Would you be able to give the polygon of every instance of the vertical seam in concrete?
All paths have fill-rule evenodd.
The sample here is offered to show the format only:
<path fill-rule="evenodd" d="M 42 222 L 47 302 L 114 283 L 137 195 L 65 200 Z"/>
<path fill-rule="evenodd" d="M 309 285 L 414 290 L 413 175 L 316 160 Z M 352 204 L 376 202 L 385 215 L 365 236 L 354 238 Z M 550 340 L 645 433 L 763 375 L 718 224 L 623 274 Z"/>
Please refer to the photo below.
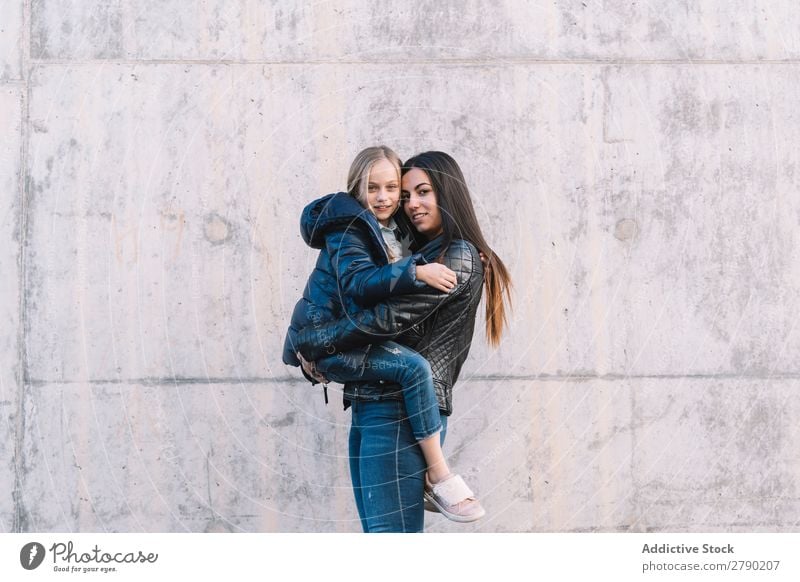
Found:
<path fill-rule="evenodd" d="M 631 409 L 630 413 L 631 431 L 631 437 L 630 442 L 631 446 L 629 463 L 631 479 L 632 499 L 632 511 L 630 516 L 627 531 L 637 531 L 633 525 L 641 523 L 640 502 L 640 484 L 636 476 L 635 468 L 636 468 L 635 456 L 637 452 L 637 425 L 636 418 L 637 410 L 636 389 L 632 386 L 630 403 Z"/>
<path fill-rule="evenodd" d="M 23 445 L 25 430 L 25 388 L 28 374 L 25 336 L 26 324 L 26 302 L 25 297 L 26 281 L 26 268 L 25 251 L 27 232 L 27 205 L 29 181 L 28 172 L 29 127 L 31 29 L 31 0 L 24 0 L 21 42 L 21 70 L 23 77 L 24 88 L 22 93 L 20 127 L 21 135 L 19 176 L 18 180 L 20 197 L 19 216 L 19 253 L 18 264 L 19 316 L 17 336 L 17 365 L 15 374 L 18 394 L 15 423 L 14 462 L 14 489 L 12 495 L 14 509 L 12 531 L 18 533 L 27 530 L 27 518 L 23 500 L 22 474 L 23 470 Z"/>

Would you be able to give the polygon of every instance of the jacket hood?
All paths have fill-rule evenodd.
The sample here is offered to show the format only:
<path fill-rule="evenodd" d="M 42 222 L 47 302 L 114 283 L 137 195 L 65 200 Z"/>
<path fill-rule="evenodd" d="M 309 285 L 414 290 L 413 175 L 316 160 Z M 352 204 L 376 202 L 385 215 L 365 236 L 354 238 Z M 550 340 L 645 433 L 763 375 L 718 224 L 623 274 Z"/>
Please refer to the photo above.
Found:
<path fill-rule="evenodd" d="M 370 212 L 351 196 L 344 192 L 336 192 L 322 197 L 308 204 L 304 209 L 301 215 L 300 226 L 303 239 L 311 248 L 320 249 L 325 246 L 325 235 L 333 229 L 350 226 L 357 226 L 368 230 L 379 246 L 383 244 L 378 222 Z"/>

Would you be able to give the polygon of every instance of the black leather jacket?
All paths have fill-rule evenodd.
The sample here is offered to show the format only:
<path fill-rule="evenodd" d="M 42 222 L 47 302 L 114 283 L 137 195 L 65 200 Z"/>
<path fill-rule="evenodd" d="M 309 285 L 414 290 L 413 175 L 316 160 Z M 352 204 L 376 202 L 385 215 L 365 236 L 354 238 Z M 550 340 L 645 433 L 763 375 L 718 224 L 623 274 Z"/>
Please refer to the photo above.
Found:
<path fill-rule="evenodd" d="M 295 306 L 284 343 L 283 362 L 293 366 L 301 365 L 296 356 L 296 334 L 301 328 L 314 327 L 360 311 L 394 295 L 425 292 L 433 290 L 415 278 L 416 264 L 423 262 L 422 255 L 416 254 L 389 265 L 378 223 L 373 215 L 348 194 L 341 192 L 325 196 L 308 204 L 301 215 L 301 233 L 307 245 L 320 250 L 315 267 L 308 279 L 301 298 Z M 404 215 L 398 215 L 396 219 L 401 232 L 413 235 Z M 366 347 L 349 354 L 362 364 L 366 353 Z"/>
<path fill-rule="evenodd" d="M 477 249 L 469 242 L 459 239 L 452 242 L 443 257 L 443 263 L 457 274 L 457 286 L 448 294 L 433 290 L 417 294 L 393 297 L 366 310 L 324 325 L 304 328 L 296 335 L 296 347 L 305 358 L 312 361 L 324 356 L 372 343 L 393 339 L 416 350 L 430 362 L 440 410 L 445 415 L 452 414 L 452 388 L 458 377 L 471 345 L 477 308 L 482 294 L 483 268 Z M 344 388 L 345 408 L 353 401 L 366 401 L 386 399 L 403 399 L 399 385 L 368 382 L 349 382 Z M 443 240 L 439 237 L 429 243 L 419 251 L 427 261 L 435 260 L 441 253 Z"/>

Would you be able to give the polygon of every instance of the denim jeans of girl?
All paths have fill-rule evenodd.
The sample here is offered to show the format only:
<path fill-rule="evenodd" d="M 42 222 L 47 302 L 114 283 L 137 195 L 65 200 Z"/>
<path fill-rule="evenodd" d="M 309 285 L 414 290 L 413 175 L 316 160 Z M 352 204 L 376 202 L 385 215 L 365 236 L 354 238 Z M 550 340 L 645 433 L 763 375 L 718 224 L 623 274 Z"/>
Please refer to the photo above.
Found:
<path fill-rule="evenodd" d="M 422 532 L 424 523 L 423 490 L 427 466 L 421 450 L 414 435 L 402 401 L 398 400 L 352 402 L 352 419 L 349 439 L 350 471 L 355 499 L 363 531 L 368 533 L 389 532 Z M 444 444 L 448 417 L 441 416 L 440 443 Z"/>
<path fill-rule="evenodd" d="M 441 429 L 440 415 L 430 366 L 427 360 L 414 350 L 395 342 L 388 341 L 381 344 L 373 344 L 370 349 L 364 366 L 360 366 L 357 359 L 342 353 L 320 360 L 315 363 L 318 370 L 329 380 L 341 383 L 358 380 L 381 381 L 400 384 L 414 436 L 419 441 L 434 434 Z"/>

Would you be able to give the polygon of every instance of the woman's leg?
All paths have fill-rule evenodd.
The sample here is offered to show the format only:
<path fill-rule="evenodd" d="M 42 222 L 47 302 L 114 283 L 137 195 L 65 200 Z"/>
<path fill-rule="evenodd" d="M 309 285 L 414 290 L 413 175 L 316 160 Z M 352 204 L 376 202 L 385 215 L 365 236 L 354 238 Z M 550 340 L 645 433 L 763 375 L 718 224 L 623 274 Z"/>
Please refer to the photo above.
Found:
<path fill-rule="evenodd" d="M 361 445 L 363 436 L 357 421 L 356 413 L 360 403 L 355 401 L 351 406 L 352 415 L 351 426 L 349 436 L 349 464 L 354 496 L 357 509 L 361 523 L 362 529 L 365 533 L 369 532 L 363 501 L 360 467 L 361 451 Z"/>
<path fill-rule="evenodd" d="M 424 524 L 424 512 L 421 517 L 416 515 L 417 508 L 411 506 L 406 513 L 407 518 L 391 521 L 386 517 L 393 514 L 398 517 L 397 512 L 387 511 L 378 508 L 388 500 L 374 502 L 376 492 L 378 496 L 387 489 L 373 486 L 374 477 L 369 479 L 371 496 L 369 504 L 371 519 L 368 519 L 364 499 L 364 488 L 361 477 L 362 465 L 366 474 L 372 474 L 380 470 L 379 465 L 382 456 L 371 451 L 368 457 L 362 459 L 362 444 L 366 436 L 362 429 L 363 423 L 369 424 L 374 421 L 376 414 L 364 419 L 360 411 L 364 403 L 354 402 L 351 407 L 352 419 L 349 440 L 350 457 L 349 461 L 351 477 L 356 505 L 363 531 L 368 534 L 371 530 L 369 524 L 372 523 L 376 531 L 404 531 L 404 525 L 413 523 L 418 519 L 423 520 L 419 525 L 420 532 Z M 382 477 L 384 482 L 396 482 L 411 485 L 409 480 L 401 481 L 398 475 L 392 472 L 390 466 L 390 471 Z M 439 434 L 441 446 L 444 442 L 447 429 L 447 416 L 441 416 L 442 428 Z M 419 489 L 419 478 L 407 495 L 416 496 Z M 382 427 L 391 426 L 391 420 L 388 425 L 383 424 L 367 431 L 367 435 Z M 368 407 L 376 403 L 367 403 Z M 398 501 L 397 508 L 402 505 Z"/>

